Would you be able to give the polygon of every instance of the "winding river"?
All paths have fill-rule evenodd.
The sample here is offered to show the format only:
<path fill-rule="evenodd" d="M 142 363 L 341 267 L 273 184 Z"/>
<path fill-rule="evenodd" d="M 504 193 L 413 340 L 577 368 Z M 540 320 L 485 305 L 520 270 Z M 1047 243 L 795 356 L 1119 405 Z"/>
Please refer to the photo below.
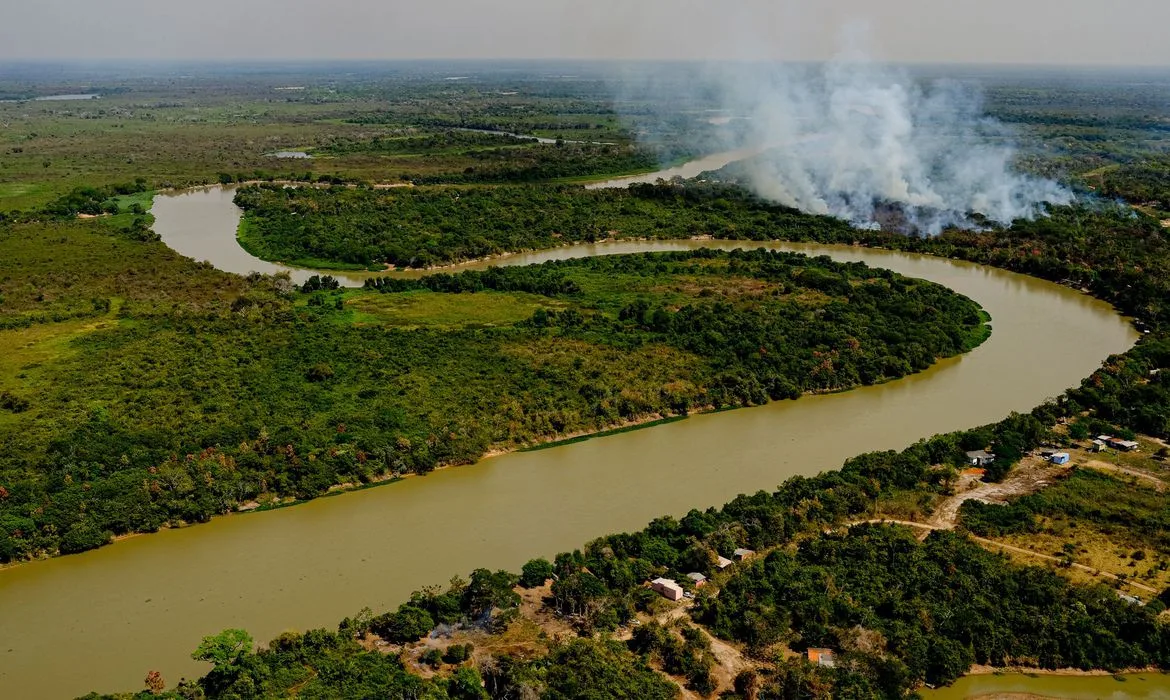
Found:
<path fill-rule="evenodd" d="M 218 518 L 209 524 L 133 538 L 104 549 L 0 570 L 0 698 L 58 698 L 91 690 L 138 689 L 147 670 L 159 670 L 170 683 L 205 670 L 188 657 L 201 636 L 229 627 L 244 627 L 264 641 L 287 629 L 328 626 L 366 606 L 380 611 L 399 603 L 413 590 L 480 567 L 517 569 L 528 558 L 573 548 L 602 533 L 642 527 L 654 516 L 722 503 L 740 493 L 772 488 L 791 476 L 836 468 L 847 458 L 868 450 L 901 448 L 928 435 L 995 421 L 1014 410 L 1026 410 L 1076 384 L 1110 354 L 1126 351 L 1136 339 L 1135 331 L 1106 304 L 1060 286 L 1009 272 L 928 257 L 843 247 L 773 244 L 766 247 L 828 255 L 842 261 L 861 261 L 946 285 L 978 301 L 993 316 L 993 338 L 970 354 L 938 363 L 926 372 L 880 386 L 692 418 L 680 422 L 536 452 L 516 453 L 382 487 L 318 500 L 294 508 Z M 234 241 L 239 214 L 227 189 L 209 188 L 155 199 L 156 231 L 177 251 L 236 273 L 280 269 L 249 257 Z M 585 255 L 738 246 L 725 240 L 586 244 L 495 260 L 493 264 L 522 264 Z M 341 275 L 347 284 L 359 284 L 365 275 Z"/>

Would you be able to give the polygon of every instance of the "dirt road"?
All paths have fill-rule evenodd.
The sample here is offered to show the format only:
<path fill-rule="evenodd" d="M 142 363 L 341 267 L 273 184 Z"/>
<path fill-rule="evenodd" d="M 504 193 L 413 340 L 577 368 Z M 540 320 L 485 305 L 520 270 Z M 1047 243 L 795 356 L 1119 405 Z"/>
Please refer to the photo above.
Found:
<path fill-rule="evenodd" d="M 1018 553 L 1059 564 L 1065 561 L 1058 557 L 968 534 L 969 538 L 985 547 Z M 1072 563 L 1071 567 L 1094 575 L 1113 580 L 1120 581 L 1135 588 L 1156 595 L 1160 592 L 1156 589 L 1128 579 L 1124 579 L 1114 574 L 1077 563 Z M 848 524 L 851 526 L 862 523 L 879 524 L 893 524 L 932 531 L 937 530 L 951 530 L 951 527 L 919 522 L 883 519 L 871 519 Z"/>
<path fill-rule="evenodd" d="M 956 525 L 960 508 L 965 501 L 974 500 L 991 504 L 1002 504 L 1012 499 L 1038 491 L 1069 471 L 1069 466 L 1054 465 L 1038 457 L 1028 455 L 1001 483 L 988 483 L 968 478 L 958 484 L 959 492 L 942 502 L 927 522 L 931 525 L 939 528 L 950 529 Z"/>

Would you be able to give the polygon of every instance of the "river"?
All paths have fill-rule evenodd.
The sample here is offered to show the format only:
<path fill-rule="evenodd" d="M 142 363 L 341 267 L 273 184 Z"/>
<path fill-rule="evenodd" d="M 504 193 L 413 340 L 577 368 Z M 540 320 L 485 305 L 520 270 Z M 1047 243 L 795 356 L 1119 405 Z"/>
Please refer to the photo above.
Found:
<path fill-rule="evenodd" d="M 976 675 L 964 677 L 950 687 L 929 691 L 921 691 L 924 700 L 963 700 L 970 698 L 1041 697 L 1065 700 L 1170 700 L 1170 675 L 1143 673 L 1120 676 L 1075 676 L 1010 674 L 1000 675 Z"/>
<path fill-rule="evenodd" d="M 847 458 L 874 449 L 898 449 L 929 435 L 995 421 L 1014 410 L 1026 410 L 1076 384 L 1110 354 L 1126 351 L 1136 339 L 1136 332 L 1106 304 L 1060 286 L 1013 273 L 941 259 L 866 249 L 780 244 L 766 246 L 864 262 L 946 285 L 978 301 L 993 317 L 994 335 L 975 351 L 899 381 L 843 393 L 689 418 L 685 421 L 536 452 L 516 453 L 378 488 L 321 499 L 294 508 L 217 518 L 208 524 L 133 538 L 103 549 L 0 570 L 0 698 L 58 698 L 95 690 L 139 689 L 147 670 L 159 670 L 170 683 L 206 670 L 188 657 L 202 635 L 243 626 L 262 642 L 287 629 L 329 626 L 366 606 L 382 611 L 401 602 L 411 591 L 481 567 L 517 569 L 527 559 L 576 547 L 599 534 L 643 527 L 654 516 L 721 504 L 740 493 L 772 488 L 791 476 L 836 468 Z M 156 230 L 176 250 L 233 272 L 272 271 L 279 267 L 251 259 L 234 241 L 238 216 L 229 191 L 213 188 L 155 199 Z M 582 245 L 495 260 L 495 264 L 520 264 L 573 256 L 741 245 L 724 241 L 673 241 Z M 343 275 L 348 284 L 360 283 L 363 275 Z"/>

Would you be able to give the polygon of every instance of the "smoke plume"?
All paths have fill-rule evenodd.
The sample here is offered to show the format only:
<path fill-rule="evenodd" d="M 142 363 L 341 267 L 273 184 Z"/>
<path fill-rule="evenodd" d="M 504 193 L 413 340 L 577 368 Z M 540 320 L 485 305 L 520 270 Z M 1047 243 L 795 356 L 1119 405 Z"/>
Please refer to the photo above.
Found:
<path fill-rule="evenodd" d="M 974 228 L 987 221 L 1008 225 L 1015 219 L 1042 216 L 1045 203 L 1070 203 L 1073 194 L 1057 183 L 1023 174 L 1012 168 L 1015 150 L 1009 129 L 985 115 L 977 88 L 952 81 L 919 82 L 905 70 L 876 64 L 854 49 L 823 65 L 790 65 L 751 63 L 709 65 L 688 80 L 675 82 L 718 117 L 709 120 L 722 148 L 754 147 L 760 154 L 730 166 L 719 175 L 739 181 L 763 197 L 810 213 L 836 216 L 866 229 L 882 226 L 933 235 L 948 227 Z"/>

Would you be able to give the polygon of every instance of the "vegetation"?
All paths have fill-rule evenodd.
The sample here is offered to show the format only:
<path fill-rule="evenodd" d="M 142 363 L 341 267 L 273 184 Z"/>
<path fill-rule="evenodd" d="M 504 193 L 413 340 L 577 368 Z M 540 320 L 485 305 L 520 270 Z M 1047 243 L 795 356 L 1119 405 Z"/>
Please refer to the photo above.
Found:
<path fill-rule="evenodd" d="M 252 500 L 271 504 L 312 497 L 339 483 L 371 483 L 562 435 L 888 380 L 974 346 L 985 333 L 975 305 L 940 288 L 858 266 L 763 252 L 632 256 L 409 280 L 387 277 L 351 292 L 322 277 L 295 291 L 286 278 L 230 276 L 181 258 L 153 239 L 145 209 L 151 189 L 189 184 L 289 179 L 332 188 L 243 188 L 243 243 L 263 258 L 360 266 L 424 267 L 504 252 L 613 237 L 787 239 L 871 245 L 977 261 L 1080 287 L 1136 318 L 1145 340 L 1054 401 L 997 423 L 851 459 L 839 470 L 619 534 L 523 567 L 520 575 L 479 570 L 445 588 L 424 589 L 393 611 L 360 614 L 331 631 L 285 634 L 258 651 L 242 629 L 208 637 L 194 651 L 209 673 L 172 690 L 153 672 L 139 697 L 674 698 L 680 689 L 729 697 L 907 697 L 921 682 L 948 683 L 976 662 L 1117 670 L 1147 665 L 1170 669 L 1169 589 L 1143 607 L 1122 600 L 1109 588 L 1071 583 L 1055 571 L 1017 566 L 957 533 L 935 533 L 921 543 L 903 528 L 861 524 L 885 503 L 929 504 L 949 493 L 965 450 L 990 448 L 1000 457 L 988 477 L 998 479 L 1038 444 L 1069 440 L 1051 427 L 1170 437 L 1168 270 L 1165 115 L 1156 90 L 1102 82 L 1056 88 L 1007 77 L 989 91 L 989 110 L 1022 130 L 1021 166 L 1141 208 L 1085 200 L 1039 221 L 923 239 L 862 230 L 764 203 L 735 186 L 732 170 L 718 182 L 669 183 L 613 192 L 518 184 L 636 170 L 717 144 L 702 101 L 672 105 L 668 116 L 646 98 L 625 98 L 615 110 L 605 81 L 588 71 L 573 81 L 489 71 L 448 83 L 442 66 L 408 66 L 342 78 L 312 71 L 221 80 L 197 73 L 179 87 L 153 80 L 98 82 L 99 103 L 0 103 L 0 408 L 0 562 L 90 549 L 118 534 L 207 519 Z M 1080 469 L 1065 481 L 1005 506 L 966 505 L 961 516 L 965 529 L 1000 539 L 1054 532 L 1064 523 L 1118 539 L 1134 563 L 1166 547 L 1165 495 Z M 548 585 L 541 612 L 581 635 L 501 649 L 482 644 L 524 623 L 520 597 Z M 688 619 L 652 594 L 643 584 L 657 575 L 680 579 L 697 600 Z M 749 654 L 751 669 L 716 687 L 717 648 Z M 477 641 L 407 654 L 438 627 L 478 634 Z M 51 88 L 5 76 L 0 96 L 26 101 Z M 826 645 L 839 653 L 835 670 L 784 655 Z M 720 573 L 713 558 L 741 546 L 757 550 L 758 558 Z M 496 129 L 561 139 L 558 145 L 459 130 Z M 314 158 L 281 164 L 268 153 L 306 148 Z M 373 191 L 368 181 L 453 185 Z M 709 587 L 695 590 L 684 577 L 693 570 L 710 575 Z M 306 89 L 275 92 L 292 79 Z"/>
<path fill-rule="evenodd" d="M 371 154 L 397 157 L 403 168 L 411 167 L 405 156 L 461 158 L 470 162 L 461 172 L 452 171 L 415 174 L 404 172 L 402 179 L 418 184 L 539 182 L 573 178 L 584 178 L 654 171 L 660 166 L 659 157 L 653 152 L 624 144 L 557 140 L 550 143 L 500 132 L 488 133 L 465 130 L 449 130 L 419 133 L 415 130 L 406 130 L 400 134 L 374 137 L 367 141 L 348 141 L 331 144 L 324 152 L 338 155 Z"/>
<path fill-rule="evenodd" d="M 823 693 L 852 697 L 906 698 L 921 682 L 949 683 L 975 663 L 1016 664 L 1046 668 L 1120 669 L 1150 665 L 1170 669 L 1170 625 L 1156 617 L 1160 607 L 1131 605 L 1106 587 L 1073 584 L 1051 570 L 1019 566 L 955 533 L 934 533 L 922 543 L 903 527 L 882 525 L 839 526 L 866 516 L 880 499 L 902 492 L 942 492 L 948 488 L 948 473 L 932 465 L 954 459 L 966 440 L 1018 431 L 1021 420 L 1047 421 L 1060 411 L 1050 405 L 991 426 L 925 440 L 902 452 L 872 453 L 850 460 L 837 472 L 791 479 L 776 491 L 740 496 L 721 509 L 693 510 L 680 519 L 660 517 L 642 531 L 605 536 L 578 550 L 524 565 L 524 577 L 481 570 L 441 591 L 438 587 L 418 592 L 393 612 L 345 619 L 336 635 L 322 630 L 280 637 L 256 655 L 237 656 L 239 632 L 230 630 L 199 645 L 215 665 L 210 674 L 170 697 L 277 697 L 298 682 L 344 697 L 361 697 L 387 683 L 461 683 L 472 671 L 464 665 L 430 682 L 404 672 L 409 646 L 437 626 L 480 631 L 483 639 L 519 623 L 515 584 L 540 585 L 548 572 L 554 582 L 544 604 L 569 619 L 581 637 L 479 659 L 477 666 L 489 698 L 676 697 L 678 690 L 657 669 L 703 696 L 714 692 L 711 643 L 705 631 L 691 624 L 631 623 L 671 608 L 643 585 L 654 576 L 682 577 L 688 570 L 708 573 L 720 590 L 700 589 L 690 616 L 712 634 L 742 646 L 755 670 L 742 673 L 723 697 L 799 697 Z M 834 670 L 783 657 L 785 649 L 800 650 L 825 645 L 839 654 Z M 760 555 L 721 574 L 716 567 L 715 554 L 749 546 Z M 606 634 L 631 625 L 636 628 L 624 644 Z M 365 651 L 376 637 L 394 644 L 378 652 Z M 329 655 L 288 652 L 326 645 Z M 419 661 L 441 661 L 443 654 L 432 648 Z"/>
<path fill-rule="evenodd" d="M 613 238 L 688 238 L 698 235 L 751 240 L 849 238 L 853 230 L 845 223 L 825 217 L 812 217 L 750 196 L 740 189 L 721 186 L 636 185 L 626 189 L 587 190 L 568 186 L 515 186 L 483 188 L 399 188 L 394 190 L 289 188 L 262 185 L 240 189 L 235 200 L 246 212 L 240 240 L 244 247 L 261 259 L 286 261 L 317 260 L 363 265 L 386 264 L 401 267 L 427 267 L 504 253 Z"/>
<path fill-rule="evenodd" d="M 170 523 L 204 521 L 250 501 L 311 498 L 340 483 L 367 483 L 477 460 L 488 449 L 517 447 L 562 435 L 702 409 L 749 405 L 898 378 L 976 345 L 986 334 L 976 305 L 935 284 L 906 279 L 883 270 L 784 253 L 700 251 L 584 260 L 405 280 L 381 279 L 364 292 L 343 292 L 317 279 L 296 295 L 278 279 L 257 277 L 241 286 L 230 301 L 220 295 L 189 306 L 146 301 L 101 308 L 104 325 L 57 341 L 63 350 L 20 372 L 6 395 L 0 428 L 9 449 L 0 458 L 0 561 L 93 548 L 120 534 L 155 530 Z M 376 303 L 384 299 L 414 302 L 441 299 L 452 315 L 404 323 L 401 306 Z M 522 314 L 499 314 L 501 326 L 486 326 L 479 309 L 502 307 Z M 196 267 L 191 272 L 212 282 L 220 275 Z"/>
<path fill-rule="evenodd" d="M 840 662 L 846 668 L 834 681 L 839 692 L 897 698 L 916 683 L 950 684 L 976 663 L 1000 666 L 1015 664 L 1045 668 L 1118 669 L 1170 664 L 1165 648 L 1169 628 L 1156 622 L 1152 614 L 1124 602 L 1105 587 L 1079 587 L 1046 570 L 1016 567 L 957 534 L 935 532 L 921 545 L 907 529 L 859 525 L 840 535 L 827 535 L 801 544 L 795 553 L 776 552 L 739 570 L 723 587 L 718 598 L 705 599 L 697 616 L 716 633 L 760 649 L 783 639 L 796 647 L 827 647 L 844 650 Z"/>

